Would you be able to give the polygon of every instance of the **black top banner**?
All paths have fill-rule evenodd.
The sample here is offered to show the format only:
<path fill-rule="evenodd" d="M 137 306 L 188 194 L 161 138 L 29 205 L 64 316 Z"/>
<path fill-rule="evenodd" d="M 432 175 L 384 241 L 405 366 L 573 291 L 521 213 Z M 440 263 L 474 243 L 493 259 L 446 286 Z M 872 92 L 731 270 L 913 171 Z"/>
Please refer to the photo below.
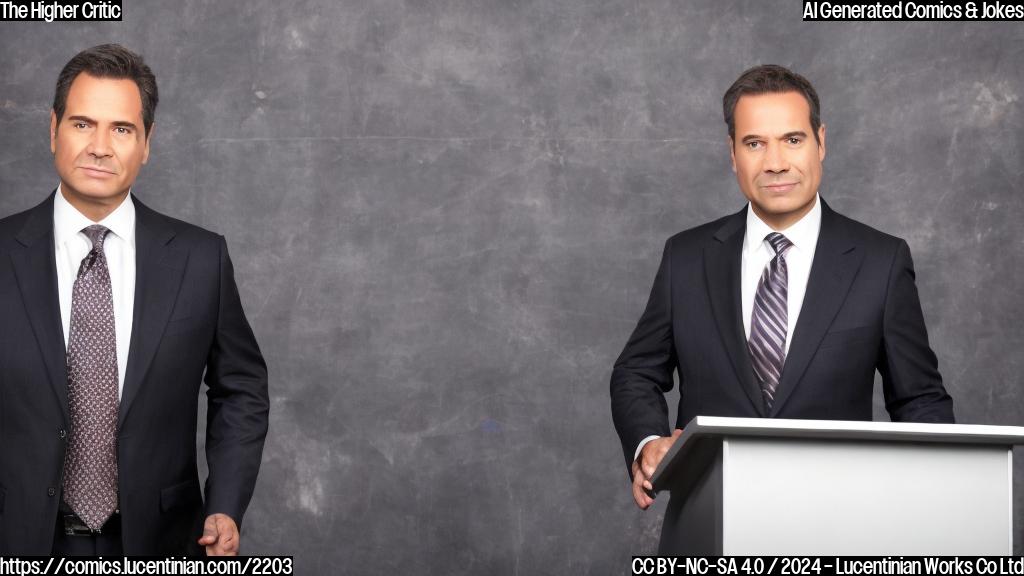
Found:
<path fill-rule="evenodd" d="M 0 21 L 42 21 L 46 22 L 63 21 L 122 21 L 122 0 L 96 0 L 86 1 L 64 0 L 0 0 Z"/>
<path fill-rule="evenodd" d="M 890 0 L 886 1 L 804 0 L 802 15 L 803 21 L 1017 21 L 1024 20 L 1024 2 L 979 0 L 962 0 L 914 1 Z"/>

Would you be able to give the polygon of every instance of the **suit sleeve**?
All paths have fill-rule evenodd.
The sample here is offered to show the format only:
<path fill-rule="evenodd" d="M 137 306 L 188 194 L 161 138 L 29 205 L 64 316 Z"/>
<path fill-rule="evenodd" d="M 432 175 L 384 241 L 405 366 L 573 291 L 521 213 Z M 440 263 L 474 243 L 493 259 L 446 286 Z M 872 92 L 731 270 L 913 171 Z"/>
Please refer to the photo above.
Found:
<path fill-rule="evenodd" d="M 664 394 L 673 388 L 673 372 L 677 365 L 672 328 L 670 239 L 666 245 L 647 305 L 635 329 L 614 366 L 610 383 L 611 405 L 614 424 L 620 439 L 627 467 L 630 473 L 635 451 L 642 440 L 651 435 L 666 436 L 670 434 L 668 422 L 668 409 Z"/>
<path fill-rule="evenodd" d="M 267 369 L 253 333 L 243 311 L 225 241 L 220 236 L 219 252 L 219 305 L 216 331 L 207 362 L 206 378 L 208 401 L 206 452 L 209 470 L 206 486 L 206 514 L 223 513 L 231 517 L 239 527 L 254 490 L 268 428 L 269 402 Z"/>
<path fill-rule="evenodd" d="M 899 422 L 919 422 L 954 423 L 952 399 L 945 390 L 937 365 L 937 358 L 930 346 L 915 281 L 915 274 L 909 248 L 905 241 L 900 240 L 890 272 L 883 321 L 883 333 L 878 368 L 882 376 L 886 408 L 892 420 Z"/>

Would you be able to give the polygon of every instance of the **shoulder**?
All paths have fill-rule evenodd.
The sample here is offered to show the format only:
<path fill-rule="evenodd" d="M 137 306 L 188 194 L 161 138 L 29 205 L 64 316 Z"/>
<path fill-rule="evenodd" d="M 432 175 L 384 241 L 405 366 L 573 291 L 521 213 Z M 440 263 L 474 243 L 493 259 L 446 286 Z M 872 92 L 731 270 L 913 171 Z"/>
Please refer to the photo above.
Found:
<path fill-rule="evenodd" d="M 745 228 L 746 206 L 740 211 L 697 226 L 678 232 L 666 240 L 666 252 L 676 255 L 696 251 L 700 252 L 707 243 L 714 241 L 723 241 L 735 234 L 743 235 Z"/>
<path fill-rule="evenodd" d="M 0 218 L 0 238 L 5 240 L 17 234 L 25 225 L 32 214 L 38 207 L 36 207 Z"/>
<path fill-rule="evenodd" d="M 52 194 L 37 205 L 26 210 L 0 218 L 0 252 L 7 252 L 14 245 L 22 245 L 16 241 L 32 243 L 52 232 L 53 222 Z"/>

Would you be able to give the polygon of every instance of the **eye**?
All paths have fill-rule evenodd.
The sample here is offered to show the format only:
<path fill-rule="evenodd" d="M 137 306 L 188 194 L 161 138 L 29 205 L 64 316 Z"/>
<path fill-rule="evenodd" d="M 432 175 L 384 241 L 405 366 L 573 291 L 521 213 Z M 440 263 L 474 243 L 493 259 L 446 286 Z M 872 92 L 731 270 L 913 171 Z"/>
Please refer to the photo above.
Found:
<path fill-rule="evenodd" d="M 763 143 L 758 141 L 748 141 L 743 144 L 750 150 L 755 150 L 760 149 L 763 145 Z"/>
<path fill-rule="evenodd" d="M 799 145 L 802 141 L 803 140 L 799 137 L 789 137 L 791 138 L 787 138 L 786 142 L 791 145 Z"/>
<path fill-rule="evenodd" d="M 88 128 L 88 124 L 84 122 L 74 122 L 73 125 L 74 128 L 81 130 Z"/>
<path fill-rule="evenodd" d="M 117 126 L 119 127 L 115 127 L 115 132 L 120 135 L 126 135 L 131 134 L 131 130 L 129 128 L 122 126 Z"/>

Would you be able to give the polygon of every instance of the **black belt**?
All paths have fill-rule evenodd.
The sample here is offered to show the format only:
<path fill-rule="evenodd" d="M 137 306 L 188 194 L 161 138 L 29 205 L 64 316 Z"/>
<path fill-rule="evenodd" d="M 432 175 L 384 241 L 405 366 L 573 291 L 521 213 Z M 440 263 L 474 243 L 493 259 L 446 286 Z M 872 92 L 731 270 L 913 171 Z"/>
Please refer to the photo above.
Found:
<path fill-rule="evenodd" d="M 58 526 L 66 536 L 93 536 L 106 533 L 111 534 L 115 534 L 120 533 L 121 523 L 121 518 L 119 512 L 115 511 L 102 527 L 95 529 L 89 528 L 75 513 L 66 513 L 62 512 L 58 514 Z"/>

